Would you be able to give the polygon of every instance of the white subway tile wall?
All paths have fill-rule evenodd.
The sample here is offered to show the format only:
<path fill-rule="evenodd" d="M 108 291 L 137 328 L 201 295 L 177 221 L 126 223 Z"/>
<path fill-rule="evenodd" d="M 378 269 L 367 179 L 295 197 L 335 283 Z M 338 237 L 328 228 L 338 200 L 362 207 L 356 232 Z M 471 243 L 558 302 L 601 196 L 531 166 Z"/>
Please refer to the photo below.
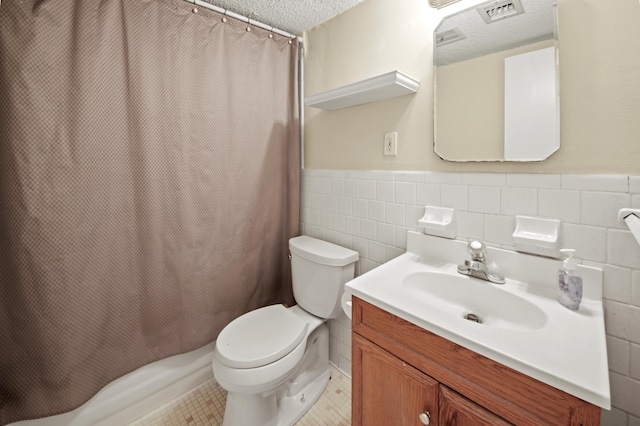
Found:
<path fill-rule="evenodd" d="M 514 228 L 514 216 L 519 214 L 561 219 L 561 247 L 577 249 L 576 257 L 583 263 L 604 269 L 605 317 L 613 409 L 603 412 L 601 424 L 609 426 L 640 426 L 640 247 L 626 226 L 617 219 L 619 208 L 640 208 L 640 177 L 621 175 L 506 174 L 498 173 L 451 173 L 396 171 L 306 170 L 302 172 L 301 199 L 301 233 L 357 250 L 361 256 L 355 271 L 359 276 L 406 251 L 406 230 L 418 230 L 417 223 L 426 204 L 456 208 L 457 224 L 457 238 L 462 240 L 479 239 L 492 246 L 513 250 L 511 235 Z M 330 321 L 330 360 L 344 372 L 351 375 L 351 321 L 343 314 L 339 319 Z"/>

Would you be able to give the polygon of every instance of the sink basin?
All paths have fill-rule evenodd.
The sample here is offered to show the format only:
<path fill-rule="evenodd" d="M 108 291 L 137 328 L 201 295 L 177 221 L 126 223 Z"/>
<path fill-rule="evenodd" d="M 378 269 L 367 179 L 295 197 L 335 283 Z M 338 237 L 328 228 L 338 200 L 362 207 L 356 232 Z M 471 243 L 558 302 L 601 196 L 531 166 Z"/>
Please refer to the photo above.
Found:
<path fill-rule="evenodd" d="M 404 277 L 400 283 L 401 287 L 412 297 L 418 300 L 430 309 L 441 311 L 462 321 L 471 321 L 479 326 L 494 327 L 505 329 L 528 330 L 536 330 L 544 326 L 547 320 L 545 313 L 536 305 L 517 295 L 509 292 L 494 284 L 463 275 L 429 271 L 413 272 Z"/>

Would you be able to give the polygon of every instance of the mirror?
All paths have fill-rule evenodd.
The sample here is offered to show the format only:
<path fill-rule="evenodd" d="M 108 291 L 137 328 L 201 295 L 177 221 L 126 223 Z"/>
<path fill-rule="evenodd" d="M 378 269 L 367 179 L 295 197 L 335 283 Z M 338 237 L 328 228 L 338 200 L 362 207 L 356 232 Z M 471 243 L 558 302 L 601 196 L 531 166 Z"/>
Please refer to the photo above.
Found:
<path fill-rule="evenodd" d="M 556 3 L 552 0 L 505 0 L 484 3 L 446 17 L 434 31 L 434 151 L 443 159 L 453 161 L 542 161 L 560 148 L 559 128 L 558 49 Z"/>

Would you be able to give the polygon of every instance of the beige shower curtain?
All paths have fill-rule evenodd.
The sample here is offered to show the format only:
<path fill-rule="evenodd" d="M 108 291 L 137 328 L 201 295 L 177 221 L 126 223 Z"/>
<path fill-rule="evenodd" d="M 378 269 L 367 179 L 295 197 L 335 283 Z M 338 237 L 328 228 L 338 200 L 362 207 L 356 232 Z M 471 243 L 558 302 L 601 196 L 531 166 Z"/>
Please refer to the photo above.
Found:
<path fill-rule="evenodd" d="M 250 309 L 278 302 L 292 303 L 287 240 L 298 233 L 299 175 L 299 125 L 297 95 L 297 42 L 230 19 L 223 23 L 221 16 L 180 0 L 4 0 L 0 6 L 0 424 L 65 412 L 82 404 L 110 381 L 147 363 L 210 343 L 228 322 Z"/>

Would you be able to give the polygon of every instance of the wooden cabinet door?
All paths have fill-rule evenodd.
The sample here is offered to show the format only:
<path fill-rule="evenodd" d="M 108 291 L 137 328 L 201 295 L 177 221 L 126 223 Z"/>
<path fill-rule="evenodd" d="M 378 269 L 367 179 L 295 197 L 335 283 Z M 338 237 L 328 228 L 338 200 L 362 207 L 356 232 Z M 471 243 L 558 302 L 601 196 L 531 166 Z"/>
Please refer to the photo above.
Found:
<path fill-rule="evenodd" d="M 352 347 L 354 360 L 353 364 L 352 379 L 353 404 L 352 409 L 352 422 L 354 426 L 387 426 L 391 425 L 412 426 L 420 426 L 424 424 L 438 425 L 438 382 L 372 343 L 356 334 L 353 334 Z M 419 415 L 424 412 L 428 412 L 430 416 L 428 423 L 421 421 Z"/>
<path fill-rule="evenodd" d="M 506 426 L 511 424 L 493 413 L 444 386 L 440 384 L 439 410 L 440 426 Z"/>

